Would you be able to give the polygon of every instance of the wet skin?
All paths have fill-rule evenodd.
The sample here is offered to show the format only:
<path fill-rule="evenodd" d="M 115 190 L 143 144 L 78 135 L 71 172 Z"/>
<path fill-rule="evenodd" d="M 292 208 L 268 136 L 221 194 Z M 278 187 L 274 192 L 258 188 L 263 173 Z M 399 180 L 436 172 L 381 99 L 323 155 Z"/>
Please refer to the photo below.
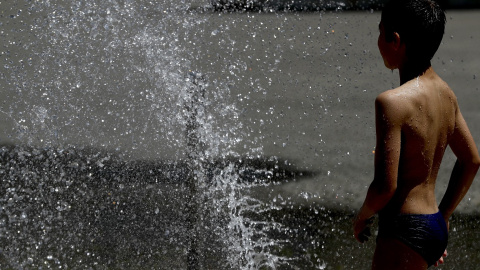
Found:
<path fill-rule="evenodd" d="M 378 213 L 401 214 L 433 214 L 440 210 L 447 224 L 450 216 L 469 188 L 479 167 L 480 159 L 476 146 L 458 106 L 456 96 L 447 84 L 435 72 L 429 62 L 423 65 L 409 61 L 406 55 L 405 45 L 398 34 L 394 32 L 394 39 L 390 42 L 386 42 L 383 26 L 381 22 L 378 46 L 386 67 L 390 69 L 399 69 L 401 86 L 382 93 L 375 99 L 376 129 L 375 176 L 369 188 L 365 201 L 354 222 L 354 236 L 361 242 L 367 239 L 365 233 L 372 216 Z M 427 264 L 421 256 L 396 239 L 378 239 L 372 269 L 427 269 Z M 457 159 L 447 190 L 439 207 L 435 198 L 435 184 L 440 165 L 447 146 L 451 148 Z"/>

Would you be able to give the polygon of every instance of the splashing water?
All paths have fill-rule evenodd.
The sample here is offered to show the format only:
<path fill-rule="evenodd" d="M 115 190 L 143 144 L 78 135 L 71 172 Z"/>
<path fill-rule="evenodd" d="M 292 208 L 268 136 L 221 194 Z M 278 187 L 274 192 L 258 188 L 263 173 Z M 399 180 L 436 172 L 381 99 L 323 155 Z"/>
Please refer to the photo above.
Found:
<path fill-rule="evenodd" d="M 246 1 L 250 6 L 216 6 L 227 1 L 166 1 L 98 0 L 72 1 L 55 0 L 33 1 L 21 0 L 0 3 L 0 195 L 0 269 L 367 269 L 370 265 L 374 241 L 360 247 L 351 236 L 350 220 L 363 199 L 373 172 L 374 123 L 372 102 L 380 89 L 389 89 L 397 82 L 383 67 L 375 43 L 380 14 L 369 10 L 341 13 L 334 1 L 308 1 L 312 3 L 327 3 L 326 8 L 310 5 L 307 12 L 298 13 L 301 1 Z M 470 223 L 456 227 L 458 241 L 452 236 L 451 254 L 467 254 L 464 247 L 479 241 L 475 233 L 463 233 Z M 469 254 L 469 260 L 448 258 L 456 265 L 475 264 L 475 255 Z M 469 84 L 460 89 L 476 89 L 474 78 L 469 81 L 454 75 Z M 461 29 L 465 28 L 459 15 L 451 12 Z M 277 3 L 292 5 L 275 13 Z M 461 13 L 474 22 L 478 14 Z M 472 195 L 471 207 L 477 210 L 476 198 Z M 251 6 L 267 2 L 273 6 Z"/>
<path fill-rule="evenodd" d="M 194 70 L 194 63 L 199 52 L 187 49 L 184 41 L 203 42 L 196 36 L 208 21 L 190 10 L 187 1 L 153 3 L 140 1 L 88 1 L 70 3 L 61 1 L 27 2 L 12 6 L 18 13 L 11 22 L 15 31 L 28 32 L 8 67 L 10 74 L 7 79 L 10 103 L 1 109 L 12 124 L 16 136 L 8 136 L 12 146 L 5 145 L 1 150 L 3 184 L 0 233 L 2 264 L 10 268 L 76 268 L 85 266 L 123 268 L 147 267 L 154 268 L 257 269 L 265 266 L 274 269 L 289 260 L 270 251 L 281 243 L 267 236 L 268 232 L 281 228 L 281 224 L 256 219 L 252 216 L 272 209 L 248 194 L 251 187 L 266 185 L 272 178 L 273 170 L 264 166 L 251 169 L 261 154 L 260 148 L 252 148 L 247 158 L 242 159 L 235 149 L 244 136 L 238 110 L 230 97 L 229 79 L 211 79 Z M 224 65 L 231 75 L 247 64 L 240 61 Z M 191 254 L 196 257 L 194 266 L 187 263 Z"/>

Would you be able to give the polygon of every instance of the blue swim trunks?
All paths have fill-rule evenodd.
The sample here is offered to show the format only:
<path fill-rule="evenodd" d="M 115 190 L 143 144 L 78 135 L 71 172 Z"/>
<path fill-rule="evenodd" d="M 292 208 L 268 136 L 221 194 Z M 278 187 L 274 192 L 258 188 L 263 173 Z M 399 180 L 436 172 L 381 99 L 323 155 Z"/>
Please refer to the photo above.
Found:
<path fill-rule="evenodd" d="M 439 212 L 435 214 L 401 214 L 393 216 L 384 215 L 380 215 L 379 220 L 379 227 L 378 238 L 394 238 L 401 241 L 413 250 L 420 254 L 430 266 L 439 260 L 447 246 L 448 238 L 448 232 L 446 224 L 442 214 Z"/>

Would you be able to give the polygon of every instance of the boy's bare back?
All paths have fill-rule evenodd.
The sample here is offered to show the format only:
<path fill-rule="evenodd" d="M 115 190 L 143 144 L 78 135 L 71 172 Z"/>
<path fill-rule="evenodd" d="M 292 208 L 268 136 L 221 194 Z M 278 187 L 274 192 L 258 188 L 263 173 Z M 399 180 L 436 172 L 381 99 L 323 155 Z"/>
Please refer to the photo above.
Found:
<path fill-rule="evenodd" d="M 384 92 L 377 97 L 375 104 L 376 131 L 375 172 L 374 178 L 368 189 L 364 202 L 354 221 L 354 236 L 362 243 L 370 236 L 369 227 L 375 214 L 380 214 L 376 247 L 371 269 L 425 269 L 438 262 L 442 263 L 448 241 L 448 232 L 449 218 L 468 190 L 480 166 L 480 157 L 474 141 L 460 111 L 455 95 L 449 87 L 433 70 L 430 61 L 441 43 L 446 19 L 443 11 L 434 0 L 391 0 L 383 9 L 379 30 L 378 47 L 387 68 L 399 70 L 400 84 L 398 88 Z M 435 184 L 441 162 L 448 145 L 457 158 L 447 188 L 439 206 L 435 197 Z"/>
<path fill-rule="evenodd" d="M 376 151 L 386 151 L 385 156 L 398 156 L 398 172 L 396 193 L 382 212 L 401 213 L 431 214 L 438 212 L 437 204 L 434 193 L 436 179 L 445 150 L 454 133 L 456 117 L 461 117 L 457 104 L 456 98 L 453 92 L 445 82 L 430 68 L 422 75 L 410 81 L 395 89 L 380 94 L 376 100 L 376 117 L 377 129 L 382 129 L 376 134 L 384 134 L 391 141 L 390 145 L 385 146 L 386 149 L 376 149 Z M 380 152 L 379 159 L 383 156 Z"/>

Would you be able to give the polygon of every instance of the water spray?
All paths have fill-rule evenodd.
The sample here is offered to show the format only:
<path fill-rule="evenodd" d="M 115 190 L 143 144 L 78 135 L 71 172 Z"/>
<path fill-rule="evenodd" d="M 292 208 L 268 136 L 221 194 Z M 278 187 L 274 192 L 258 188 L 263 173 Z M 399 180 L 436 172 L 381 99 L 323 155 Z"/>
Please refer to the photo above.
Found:
<path fill-rule="evenodd" d="M 186 183 L 187 189 L 187 197 L 186 204 L 188 240 L 187 263 L 187 269 L 192 270 L 199 269 L 199 260 L 200 254 L 198 245 L 199 229 L 201 221 L 199 217 L 199 206 L 200 194 L 198 184 L 198 172 L 202 170 L 202 149 L 198 132 L 200 125 L 197 118 L 200 107 L 203 106 L 202 100 L 205 96 L 205 89 L 202 85 L 206 78 L 200 73 L 190 71 L 185 78 L 193 83 L 189 92 L 190 98 L 186 100 L 184 105 L 187 112 L 185 116 L 186 124 L 187 156 L 187 179 Z"/>

